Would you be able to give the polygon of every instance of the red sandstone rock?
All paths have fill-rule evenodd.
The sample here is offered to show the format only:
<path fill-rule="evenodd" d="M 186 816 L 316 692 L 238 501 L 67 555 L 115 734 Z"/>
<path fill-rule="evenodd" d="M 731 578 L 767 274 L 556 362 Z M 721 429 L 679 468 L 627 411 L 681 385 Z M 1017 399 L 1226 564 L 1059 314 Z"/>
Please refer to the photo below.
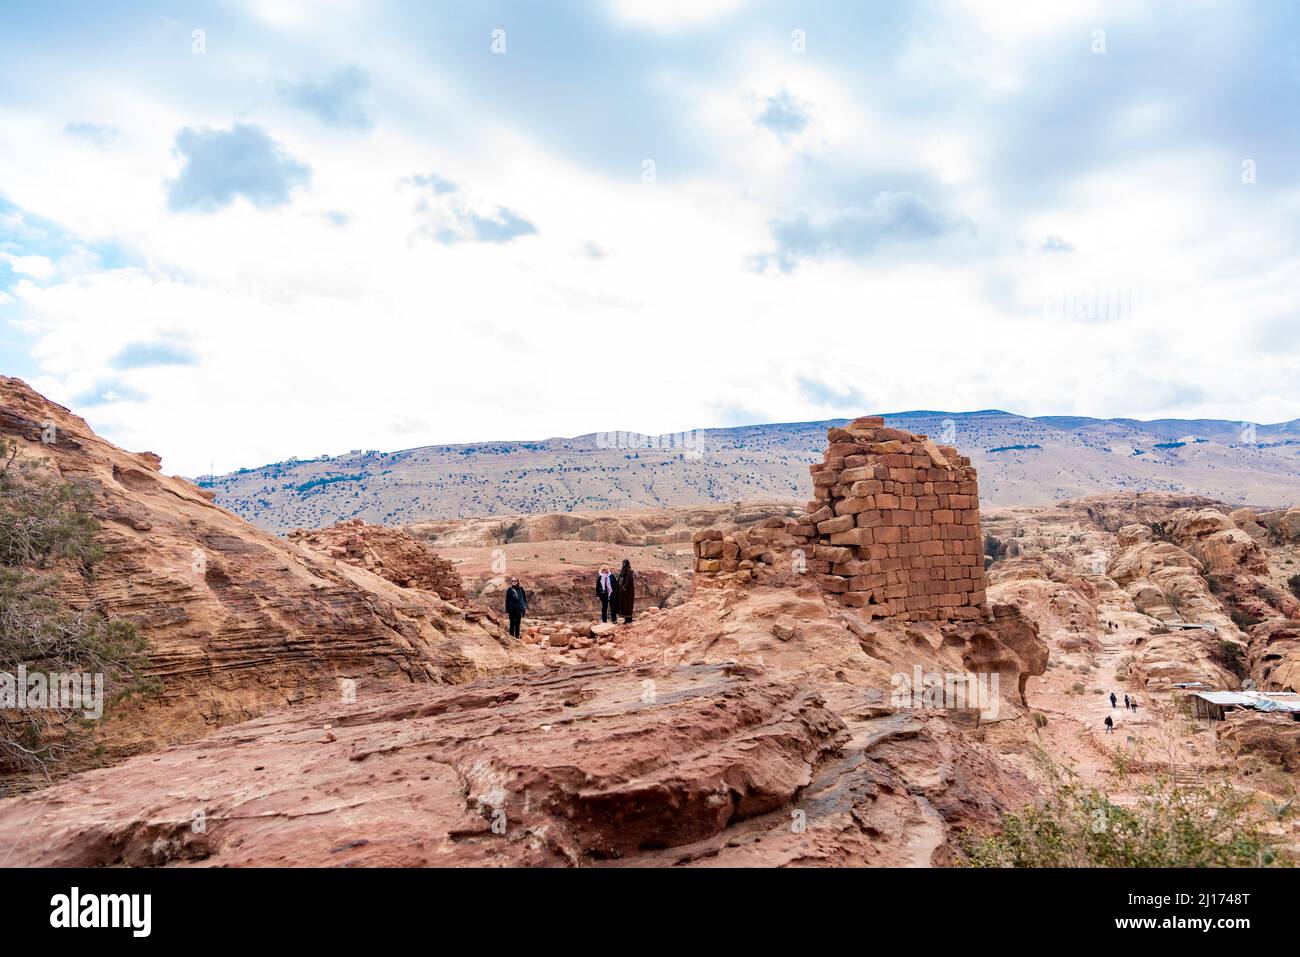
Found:
<path fill-rule="evenodd" d="M 365 524 L 358 518 L 327 528 L 308 531 L 298 530 L 289 534 L 289 539 L 312 550 L 335 557 L 356 567 L 363 567 L 400 586 L 434 592 L 446 601 L 463 602 L 465 598 L 460 577 L 450 562 L 439 557 L 431 547 L 405 530 Z"/>
<path fill-rule="evenodd" d="M 219 865 L 275 864 L 301 866 L 509 864 L 570 864 L 633 855 L 643 848 L 679 845 L 709 838 L 736 822 L 781 809 L 814 780 L 821 762 L 847 741 L 843 724 L 814 694 L 762 678 L 751 668 L 713 665 L 678 668 L 577 668 L 531 676 L 489 679 L 458 688 L 391 690 L 362 687 L 356 705 L 318 704 L 250 722 L 189 745 L 78 776 L 39 795 L 0 801 L 0 827 L 10 865 L 106 866 L 202 862 Z"/>
<path fill-rule="evenodd" d="M 118 708 L 97 728 L 108 757 L 184 740 L 294 702 L 340 695 L 340 678 L 409 687 L 412 682 L 448 683 L 522 666 L 496 625 L 424 592 L 397 587 L 376 573 L 306 550 L 257 529 L 215 505 L 189 481 L 159 474 L 152 459 L 125 452 L 96 436 L 84 420 L 44 398 L 17 379 L 0 377 L 0 434 L 18 440 L 21 456 L 91 490 L 105 554 L 91 579 L 69 573 L 61 577 L 67 599 L 79 606 L 95 605 L 107 615 L 134 621 L 149 644 L 148 673 L 161 681 L 161 694 L 138 704 Z M 54 426 L 52 441 L 42 441 L 46 422 Z"/>

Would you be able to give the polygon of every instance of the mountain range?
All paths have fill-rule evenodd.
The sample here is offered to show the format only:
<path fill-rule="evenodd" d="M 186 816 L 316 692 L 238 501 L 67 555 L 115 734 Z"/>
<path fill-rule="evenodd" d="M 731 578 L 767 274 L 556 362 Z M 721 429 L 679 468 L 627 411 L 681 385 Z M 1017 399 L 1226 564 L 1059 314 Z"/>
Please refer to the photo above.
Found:
<path fill-rule="evenodd" d="M 216 502 L 263 528 L 274 531 L 325 526 L 351 517 L 394 526 L 441 518 L 604 510 L 807 497 L 807 469 L 825 446 L 826 430 L 848 420 L 740 426 L 661 436 L 597 432 L 575 437 L 427 446 L 397 451 L 360 451 L 308 460 L 293 459 L 198 480 L 216 494 Z M 1196 492 L 1233 504 L 1275 507 L 1300 502 L 1300 420 L 1268 425 L 1208 419 L 1147 421 L 1066 416 L 1026 417 L 996 409 L 971 412 L 911 411 L 884 415 L 889 426 L 927 434 L 968 454 L 979 471 L 982 501 L 987 505 L 1039 505 L 1106 491 Z"/>

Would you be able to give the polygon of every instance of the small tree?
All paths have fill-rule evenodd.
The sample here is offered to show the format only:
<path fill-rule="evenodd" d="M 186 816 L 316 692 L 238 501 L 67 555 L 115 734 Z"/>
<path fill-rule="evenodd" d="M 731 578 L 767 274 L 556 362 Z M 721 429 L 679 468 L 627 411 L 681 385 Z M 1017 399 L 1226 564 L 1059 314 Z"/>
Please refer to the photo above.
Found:
<path fill-rule="evenodd" d="M 1239 678 L 1245 678 L 1249 672 L 1245 659 L 1245 652 L 1243 647 L 1235 641 L 1220 640 L 1210 649 L 1210 657 L 1214 662 Z"/>
<path fill-rule="evenodd" d="M 156 685 L 141 675 L 148 644 L 131 622 L 108 618 L 90 609 L 74 609 L 59 594 L 57 574 L 41 572 L 58 562 L 89 576 L 94 563 L 103 556 L 94 538 L 100 529 L 91 512 L 93 498 L 88 488 L 59 480 L 36 464 L 19 460 L 16 446 L 0 441 L 0 584 L 0 670 L 14 677 L 22 666 L 28 673 L 102 675 L 105 707 L 132 693 L 153 691 Z M 49 771 L 82 752 L 94 734 L 83 714 L 51 696 L 41 708 L 28 707 L 27 689 L 15 685 L 18 708 L 0 711 L 0 771 Z"/>

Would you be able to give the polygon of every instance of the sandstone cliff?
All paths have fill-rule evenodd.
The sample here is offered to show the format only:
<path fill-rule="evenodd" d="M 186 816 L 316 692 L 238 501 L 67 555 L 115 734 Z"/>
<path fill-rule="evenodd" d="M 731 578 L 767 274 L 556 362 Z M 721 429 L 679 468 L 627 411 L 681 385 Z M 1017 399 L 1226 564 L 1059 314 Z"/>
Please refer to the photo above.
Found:
<path fill-rule="evenodd" d="M 149 673 L 161 680 L 161 694 L 112 715 L 101 723 L 100 738 L 110 757 L 183 740 L 306 698 L 340 696 L 340 678 L 397 687 L 413 683 L 452 683 L 521 665 L 495 625 L 473 610 L 459 608 L 426 591 L 401 588 L 378 575 L 261 532 L 212 503 L 203 491 L 183 479 L 162 475 L 158 456 L 125 452 L 95 435 L 83 419 L 45 399 L 18 379 L 0 377 L 0 434 L 18 440 L 21 456 L 91 490 L 105 556 L 89 579 L 65 573 L 61 582 L 71 603 L 135 622 L 150 644 Z"/>

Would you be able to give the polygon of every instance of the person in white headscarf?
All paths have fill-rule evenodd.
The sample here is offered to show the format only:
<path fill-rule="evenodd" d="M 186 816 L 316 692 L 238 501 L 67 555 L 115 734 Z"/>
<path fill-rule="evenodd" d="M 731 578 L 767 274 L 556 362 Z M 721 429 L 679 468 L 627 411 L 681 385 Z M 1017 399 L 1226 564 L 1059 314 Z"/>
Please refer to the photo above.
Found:
<path fill-rule="evenodd" d="M 608 566 L 601 566 L 596 582 L 596 592 L 601 602 L 601 622 L 609 621 L 616 622 L 617 612 L 618 578 L 609 572 Z"/>

